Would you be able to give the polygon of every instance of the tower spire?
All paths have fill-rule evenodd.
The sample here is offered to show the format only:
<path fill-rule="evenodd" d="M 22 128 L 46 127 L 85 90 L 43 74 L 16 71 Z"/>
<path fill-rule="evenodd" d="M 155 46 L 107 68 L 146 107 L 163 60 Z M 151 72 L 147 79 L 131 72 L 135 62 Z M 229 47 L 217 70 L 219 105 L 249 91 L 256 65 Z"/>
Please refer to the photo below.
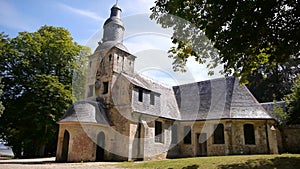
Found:
<path fill-rule="evenodd" d="M 118 5 L 118 0 L 116 0 L 116 3 L 111 9 L 110 17 L 105 21 L 104 26 L 103 42 L 110 41 L 119 42 L 117 43 L 122 43 L 123 41 L 124 29 L 125 31 L 124 25 L 121 19 L 121 14 L 122 10 L 121 9 Z"/>

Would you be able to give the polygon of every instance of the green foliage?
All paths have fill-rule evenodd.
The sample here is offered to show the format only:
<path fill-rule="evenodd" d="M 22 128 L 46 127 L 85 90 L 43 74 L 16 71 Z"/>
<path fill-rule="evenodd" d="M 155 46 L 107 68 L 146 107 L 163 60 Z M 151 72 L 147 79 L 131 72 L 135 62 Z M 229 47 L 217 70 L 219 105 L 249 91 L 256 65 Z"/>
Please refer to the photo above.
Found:
<path fill-rule="evenodd" d="M 5 108 L 4 107 L 1 100 L 0 101 L 0 118 Z M 0 97 L 2 95 L 3 91 L 2 92 L 3 85 L 1 85 L 1 77 L 0 79 Z"/>
<path fill-rule="evenodd" d="M 155 20 L 164 27 L 172 28 L 174 32 L 172 39 L 175 46 L 170 51 L 171 57 L 175 58 L 174 67 L 182 68 L 186 62 L 186 58 L 194 55 L 199 63 L 211 62 L 208 67 L 213 68 L 220 63 L 224 64 L 224 70 L 225 74 L 229 75 L 233 74 L 241 77 L 243 82 L 247 82 L 247 75 L 249 75 L 261 65 L 265 65 L 264 71 L 274 66 L 278 63 L 284 63 L 293 56 L 299 57 L 300 46 L 299 41 L 300 37 L 299 8 L 299 1 L 295 0 L 286 1 L 276 0 L 272 1 L 268 0 L 257 0 L 249 1 L 231 0 L 227 1 L 221 0 L 209 0 L 205 1 L 195 0 L 157 0 L 154 7 L 151 8 L 152 12 L 151 18 Z M 208 38 L 212 44 L 218 51 L 212 49 L 210 44 L 204 38 Z M 178 22 L 178 16 L 188 22 Z M 204 32 L 205 36 L 201 36 Z M 219 52 L 219 56 L 215 55 Z"/>
<path fill-rule="evenodd" d="M 299 74 L 297 78 L 294 82 L 293 86 L 291 90 L 292 93 L 286 96 L 284 99 L 286 101 L 289 117 L 288 123 L 293 124 L 300 124 L 300 76 Z"/>
<path fill-rule="evenodd" d="M 4 91 L 2 97 L 3 102 L 6 109 L 0 119 L 0 136 L 12 146 L 16 156 L 20 156 L 22 151 L 24 156 L 30 157 L 43 156 L 46 154 L 54 154 L 56 149 L 57 135 L 58 128 L 56 123 L 66 110 L 75 98 L 72 94 L 72 80 L 74 72 L 82 77 L 85 75 L 81 70 L 84 66 L 82 56 L 79 56 L 80 53 L 88 54 L 89 50 L 81 46 L 74 42 L 69 32 L 63 28 L 48 26 L 43 26 L 37 31 L 32 33 L 26 32 L 20 32 L 18 36 L 11 39 L 2 33 L 1 38 L 0 63 L 0 71 L 4 86 Z"/>
<path fill-rule="evenodd" d="M 293 84 L 294 79 L 296 78 L 299 73 L 300 75 L 300 69 L 298 68 L 300 64 L 300 58 L 298 58 L 292 57 L 289 61 L 283 64 L 278 64 L 270 69 L 266 70 L 265 70 L 267 66 L 263 65 L 262 65 L 250 75 L 249 74 L 248 78 L 249 84 L 248 82 L 247 86 L 251 92 L 259 102 L 271 102 L 274 100 L 281 100 L 285 97 L 284 96 L 290 93 L 291 93 L 291 89 Z"/>
<path fill-rule="evenodd" d="M 271 113 L 273 117 L 275 117 L 279 124 L 280 125 L 285 125 L 289 117 L 287 113 L 288 112 L 285 112 L 283 108 L 279 105 L 275 103 L 274 108 L 273 106 L 273 111 Z"/>

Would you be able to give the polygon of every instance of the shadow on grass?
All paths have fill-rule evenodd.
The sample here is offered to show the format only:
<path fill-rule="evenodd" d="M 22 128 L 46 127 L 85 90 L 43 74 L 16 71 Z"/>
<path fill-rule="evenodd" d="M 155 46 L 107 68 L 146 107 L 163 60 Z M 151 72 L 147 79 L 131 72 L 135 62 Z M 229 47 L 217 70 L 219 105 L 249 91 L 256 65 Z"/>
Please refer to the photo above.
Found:
<path fill-rule="evenodd" d="M 221 169 L 275 169 L 273 168 L 282 169 L 300 169 L 300 157 L 277 157 L 273 159 L 259 159 L 249 160 L 243 163 L 233 164 L 219 165 L 218 168 Z"/>
<path fill-rule="evenodd" d="M 181 168 L 184 169 L 198 169 L 200 167 L 197 165 L 190 165 L 192 166 L 188 166 Z M 172 168 L 167 168 L 170 169 L 174 169 Z"/>

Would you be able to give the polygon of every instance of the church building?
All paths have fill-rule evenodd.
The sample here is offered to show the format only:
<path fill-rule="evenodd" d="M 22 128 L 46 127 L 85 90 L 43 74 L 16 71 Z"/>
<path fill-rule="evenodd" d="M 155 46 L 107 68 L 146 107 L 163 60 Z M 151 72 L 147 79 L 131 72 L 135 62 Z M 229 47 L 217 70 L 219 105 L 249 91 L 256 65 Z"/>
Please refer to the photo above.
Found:
<path fill-rule="evenodd" d="M 115 4 L 111 9 L 111 14 L 104 24 L 104 30 L 103 37 L 93 55 L 89 56 L 89 74 L 87 75 L 85 100 L 72 105 L 58 122 L 59 130 L 56 160 L 63 162 L 98 161 L 115 161 L 144 160 L 206 156 L 253 154 L 263 154 L 278 153 L 276 134 L 272 127 L 276 122 L 262 107 L 245 86 L 241 86 L 238 79 L 233 77 L 215 79 L 170 87 L 161 84 L 135 72 L 134 68 L 136 56 L 132 55 L 123 44 L 123 39 L 125 28 L 121 18 L 121 8 Z"/>

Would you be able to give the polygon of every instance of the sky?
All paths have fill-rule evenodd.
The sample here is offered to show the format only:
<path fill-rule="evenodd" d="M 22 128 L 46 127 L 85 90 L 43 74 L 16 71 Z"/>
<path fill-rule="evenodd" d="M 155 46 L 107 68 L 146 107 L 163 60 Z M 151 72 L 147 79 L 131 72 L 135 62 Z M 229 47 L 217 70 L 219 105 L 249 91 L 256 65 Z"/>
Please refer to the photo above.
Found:
<path fill-rule="evenodd" d="M 37 31 L 42 25 L 48 25 L 66 28 L 71 34 L 75 41 L 81 45 L 89 46 L 93 51 L 97 45 L 97 42 L 101 40 L 103 24 L 110 14 L 110 8 L 117 2 L 114 0 L 89 0 L 85 1 L 79 0 L 0 0 L 0 32 L 7 34 L 12 38 L 18 35 L 18 32 L 26 31 L 31 32 Z M 131 53 L 137 56 L 136 65 L 136 71 L 155 79 L 160 80 L 169 85 L 175 85 L 205 80 L 213 78 L 220 77 L 216 69 L 216 75 L 210 78 L 207 74 L 208 71 L 205 65 L 200 65 L 191 58 L 186 65 L 187 73 L 178 73 L 172 71 L 172 59 L 168 58 L 167 51 L 172 44 L 170 38 L 172 34 L 171 30 L 163 29 L 153 21 L 149 20 L 150 9 L 154 4 L 154 0 L 119 0 L 118 4 L 122 9 L 122 19 L 124 22 L 126 31 L 124 38 L 124 43 Z"/>

